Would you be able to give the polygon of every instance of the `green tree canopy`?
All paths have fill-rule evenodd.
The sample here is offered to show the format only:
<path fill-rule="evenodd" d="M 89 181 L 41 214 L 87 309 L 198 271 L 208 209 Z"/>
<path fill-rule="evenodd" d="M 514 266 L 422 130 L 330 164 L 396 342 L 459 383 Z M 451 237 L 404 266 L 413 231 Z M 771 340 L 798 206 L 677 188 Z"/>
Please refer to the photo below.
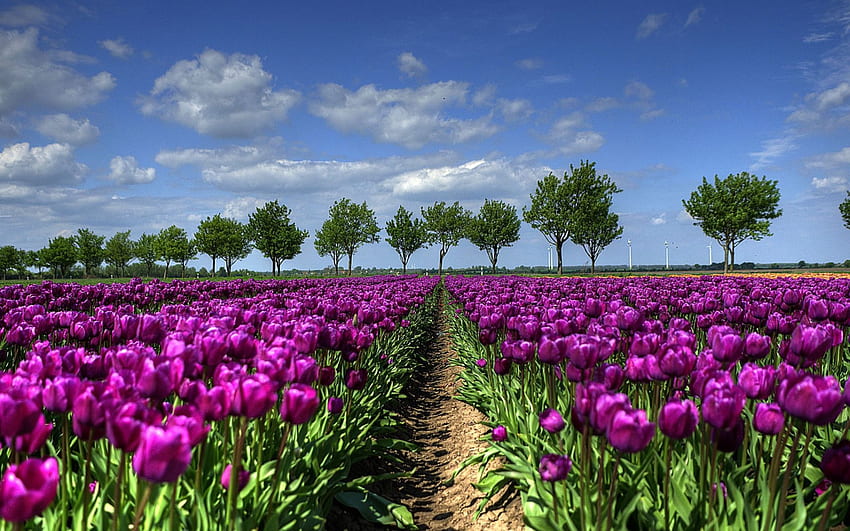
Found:
<path fill-rule="evenodd" d="M 134 257 L 133 250 L 134 245 L 130 237 L 131 230 L 130 231 L 118 232 L 106 241 L 104 249 L 104 257 L 106 262 L 117 269 L 119 276 L 123 277 L 125 274 L 125 269 L 128 264 Z"/>
<path fill-rule="evenodd" d="M 438 274 L 442 275 L 443 260 L 450 249 L 458 244 L 466 235 L 471 214 L 456 201 L 448 207 L 445 202 L 441 201 L 427 208 L 422 208 L 421 212 L 424 220 L 427 233 L 428 243 L 440 244 Z"/>
<path fill-rule="evenodd" d="M 715 175 L 713 184 L 703 177 L 701 185 L 693 192 L 688 200 L 682 200 L 685 210 L 708 237 L 715 239 L 724 250 L 724 273 L 734 269 L 736 246 L 747 239 L 758 241 L 771 234 L 769 230 L 771 220 L 779 217 L 783 212 L 778 207 L 780 196 L 777 181 L 763 177 L 759 178 L 746 172 L 741 172 L 722 179 Z"/>
<path fill-rule="evenodd" d="M 13 246 L 7 245 L 0 248 L 0 272 L 2 272 L 3 281 L 7 279 L 7 270 L 17 270 L 21 268 L 23 262 L 22 259 L 22 252 Z"/>
<path fill-rule="evenodd" d="M 560 179 L 551 173 L 537 183 L 536 191 L 530 195 L 531 205 L 523 210 L 523 219 L 535 229 L 543 234 L 547 242 L 555 247 L 559 274 L 563 274 L 563 244 L 572 239 L 576 231 L 582 232 L 581 239 L 586 240 L 588 236 L 587 227 L 592 225 L 585 210 L 590 206 L 594 212 L 602 212 L 607 193 L 612 194 L 620 191 L 606 175 L 596 175 L 595 162 L 581 161 L 579 167 L 570 166 L 570 170 Z"/>
<path fill-rule="evenodd" d="M 141 263 L 145 265 L 146 271 L 146 275 L 150 276 L 152 268 L 156 261 L 160 259 L 158 239 L 156 235 L 143 233 L 138 240 L 133 246 L 133 256 L 138 259 Z"/>
<path fill-rule="evenodd" d="M 174 225 L 161 229 L 156 238 L 156 248 L 159 258 L 165 262 L 165 269 L 163 278 L 167 278 L 168 271 L 169 267 L 172 262 L 180 263 L 188 260 L 187 255 L 191 257 L 192 251 L 191 243 L 185 230 Z"/>
<path fill-rule="evenodd" d="M 55 276 L 61 278 L 68 278 L 71 268 L 77 261 L 77 249 L 73 237 L 68 237 L 59 236 L 49 241 L 48 246 L 42 250 L 44 263 L 52 269 Z"/>
<path fill-rule="evenodd" d="M 255 247 L 272 262 L 272 275 L 280 275 L 282 261 L 293 258 L 301 252 L 301 246 L 308 235 L 308 231 L 300 230 L 289 218 L 291 212 L 289 208 L 275 200 L 265 204 L 249 216 L 248 228 Z"/>
<path fill-rule="evenodd" d="M 247 227 L 243 224 L 234 219 L 223 217 L 217 213 L 213 218 L 208 217 L 200 223 L 194 237 L 197 251 L 208 255 L 212 260 L 212 273 L 216 271 L 215 265 L 217 257 L 224 259 L 226 275 L 230 275 L 234 263 L 246 257 L 251 252 L 251 236 Z"/>
<path fill-rule="evenodd" d="M 392 248 L 396 250 L 401 260 L 403 267 L 403 273 L 406 273 L 407 264 L 412 254 L 417 250 L 427 245 L 427 233 L 425 229 L 425 223 L 421 220 L 417 218 L 412 218 L 412 213 L 401 206 L 400 206 L 394 218 L 388 221 L 385 229 L 389 237 L 386 240 Z"/>
<path fill-rule="evenodd" d="M 366 202 L 357 204 L 346 198 L 342 198 L 334 203 L 329 210 L 329 216 L 316 236 L 315 246 L 320 256 L 329 255 L 334 259 L 336 251 L 341 251 L 334 261 L 337 274 L 339 258 L 343 254 L 348 255 L 348 276 L 352 273 L 353 256 L 362 245 L 378 242 L 380 230 L 373 211 L 369 209 Z"/>
<path fill-rule="evenodd" d="M 839 210 L 843 219 L 846 228 L 850 229 L 850 191 L 848 191 L 846 196 L 844 200 L 839 206 Z"/>
<path fill-rule="evenodd" d="M 571 238 L 574 243 L 581 246 L 591 261 L 591 272 L 595 272 L 595 264 L 602 251 L 616 239 L 620 237 L 623 231 L 616 213 L 611 212 L 614 194 L 622 191 L 606 174 L 598 175 L 595 169 L 595 163 L 583 163 L 577 170 L 573 169 L 573 178 L 577 192 L 574 196 L 574 207 L 570 216 L 572 225 L 571 230 L 572 234 Z"/>
<path fill-rule="evenodd" d="M 93 274 L 93 270 L 99 267 L 103 261 L 104 257 L 103 243 L 106 237 L 95 234 L 92 230 L 80 228 L 77 233 L 73 238 L 77 249 L 77 260 L 83 264 L 86 276 Z"/>
<path fill-rule="evenodd" d="M 486 252 L 491 264 L 495 274 L 500 250 L 504 247 L 509 247 L 519 239 L 520 221 L 515 207 L 502 201 L 485 199 L 484 203 L 480 209 L 478 214 L 470 219 L 467 235 L 470 242 Z"/>

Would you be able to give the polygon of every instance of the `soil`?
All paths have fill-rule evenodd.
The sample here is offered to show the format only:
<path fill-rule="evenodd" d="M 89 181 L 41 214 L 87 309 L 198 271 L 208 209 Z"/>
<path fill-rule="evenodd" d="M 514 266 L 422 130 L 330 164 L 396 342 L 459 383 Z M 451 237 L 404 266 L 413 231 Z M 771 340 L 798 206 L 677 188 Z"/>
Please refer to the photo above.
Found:
<path fill-rule="evenodd" d="M 462 382 L 458 379 L 461 368 L 451 363 L 454 353 L 442 310 L 437 312 L 435 340 L 428 346 L 426 367 L 412 381 L 408 390 L 408 399 L 398 408 L 403 420 L 403 428 L 397 437 L 413 442 L 421 448 L 418 452 L 405 452 L 399 456 L 405 460 L 407 469 L 417 469 L 412 477 L 402 478 L 372 486 L 371 490 L 393 501 L 406 505 L 411 511 L 419 530 L 515 531 L 524 529 L 521 501 L 518 493 L 508 487 L 496 495 L 488 504 L 477 520 L 473 517 L 484 495 L 472 485 L 479 479 L 479 466 L 475 464 L 464 469 L 451 481 L 451 477 L 465 459 L 487 448 L 488 442 L 481 437 L 489 436 L 489 428 L 481 424 L 485 419 L 478 410 L 453 398 Z M 356 511 L 335 505 L 328 519 L 327 529 L 331 531 L 366 531 L 389 528 L 364 521 Z M 377 469 L 371 473 L 398 469 L 398 465 L 379 461 L 366 464 Z"/>

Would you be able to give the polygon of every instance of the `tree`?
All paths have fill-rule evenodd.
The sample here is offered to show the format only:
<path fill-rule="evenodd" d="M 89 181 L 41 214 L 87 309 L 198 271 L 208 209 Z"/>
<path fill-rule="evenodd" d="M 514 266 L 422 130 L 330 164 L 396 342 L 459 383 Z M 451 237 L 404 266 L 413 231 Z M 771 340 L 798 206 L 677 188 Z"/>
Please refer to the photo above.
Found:
<path fill-rule="evenodd" d="M 839 206 L 839 210 L 841 214 L 846 228 L 850 229 L 850 191 L 848 191 L 846 196 L 844 200 Z"/>
<path fill-rule="evenodd" d="M 591 261 L 591 273 L 595 273 L 595 264 L 602 251 L 616 239 L 621 236 L 623 229 L 620 225 L 618 215 L 610 211 L 613 201 L 613 195 L 622 191 L 606 174 L 597 175 L 595 168 L 595 163 L 583 163 L 577 171 L 573 171 L 572 177 L 579 192 L 575 194 L 573 209 L 570 216 L 572 224 L 572 241 L 583 248 L 586 254 Z"/>
<path fill-rule="evenodd" d="M 125 269 L 128 264 L 134 257 L 133 250 L 133 243 L 130 237 L 130 230 L 123 232 L 118 232 L 106 242 L 104 250 L 104 257 L 106 262 L 116 268 L 120 277 L 124 277 L 125 273 Z"/>
<path fill-rule="evenodd" d="M 213 218 L 208 217 L 200 223 L 194 238 L 197 251 L 208 255 L 212 260 L 212 272 L 216 271 L 215 265 L 217 257 L 225 260 L 226 274 L 230 275 L 233 263 L 246 257 L 251 251 L 251 239 L 247 227 L 236 220 L 216 214 Z"/>
<path fill-rule="evenodd" d="M 103 245 L 105 237 L 96 234 L 88 229 L 79 228 L 77 234 L 73 237 L 77 250 L 77 259 L 84 267 L 86 277 L 92 274 L 93 270 L 100 266 L 104 258 L 104 254 Z"/>
<path fill-rule="evenodd" d="M 478 214 L 470 219 L 467 236 L 470 242 L 486 252 L 492 266 L 492 272 L 496 272 L 498 258 L 500 250 L 504 247 L 509 247 L 519 239 L 520 220 L 515 207 L 502 201 L 485 199 L 484 203 L 480 209 Z"/>
<path fill-rule="evenodd" d="M 248 228 L 255 247 L 272 262 L 272 275 L 280 275 L 282 261 L 292 259 L 301 252 L 301 247 L 309 232 L 301 230 L 288 218 L 291 212 L 289 208 L 280 204 L 275 200 L 265 204 L 249 216 Z"/>
<path fill-rule="evenodd" d="M 688 200 L 683 200 L 684 209 L 695 220 L 694 225 L 700 226 L 705 234 L 718 242 L 724 251 L 724 273 L 734 270 L 735 252 L 736 246 L 747 239 L 758 241 L 771 234 L 769 230 L 771 220 L 779 217 L 783 213 L 778 207 L 780 193 L 776 181 L 763 177 L 759 178 L 746 172 L 741 172 L 722 179 L 715 175 L 713 185 L 704 177 L 700 186 L 693 192 Z"/>
<path fill-rule="evenodd" d="M 33 250 L 25 251 L 26 255 L 25 260 L 25 265 L 28 267 L 36 267 L 39 277 L 42 273 L 42 269 L 45 267 L 45 262 L 43 258 L 43 249 L 37 251 Z"/>
<path fill-rule="evenodd" d="M 18 249 L 10 245 L 0 247 L 0 273 L 1 271 L 4 282 L 7 278 L 7 270 L 16 270 L 20 268 L 22 264 L 22 253 Z"/>
<path fill-rule="evenodd" d="M 385 229 L 389 237 L 386 240 L 392 248 L 396 250 L 401 260 L 403 267 L 403 273 L 406 273 L 407 264 L 413 252 L 427 245 L 427 232 L 425 228 L 425 224 L 421 219 L 411 217 L 411 213 L 402 206 L 400 206 L 394 218 L 388 221 Z"/>
<path fill-rule="evenodd" d="M 376 221 L 374 212 L 368 208 L 366 201 L 358 205 L 345 197 L 334 203 L 329 210 L 329 218 L 322 226 L 321 232 L 322 242 L 319 242 L 319 233 L 317 233 L 316 248 L 321 257 L 330 253 L 333 259 L 335 252 L 339 250 L 348 256 L 348 275 L 351 276 L 353 256 L 359 247 L 365 244 L 378 242 L 380 229 Z M 341 254 L 335 258 L 335 268 L 338 275 L 338 264 Z"/>
<path fill-rule="evenodd" d="M 152 268 L 156 261 L 160 259 L 157 235 L 143 233 L 133 247 L 133 256 L 146 266 L 146 276 L 150 276 Z"/>
<path fill-rule="evenodd" d="M 68 237 L 59 236 L 49 241 L 48 247 L 42 250 L 44 262 L 53 270 L 54 277 L 67 278 L 69 275 L 71 267 L 77 262 L 77 249 L 73 237 Z"/>
<path fill-rule="evenodd" d="M 159 258 L 165 262 L 165 269 L 163 278 L 167 278 L 168 270 L 171 262 L 184 263 L 190 259 L 192 253 L 191 244 L 185 230 L 174 225 L 172 225 L 161 230 L 156 237 L 156 248 Z"/>
<path fill-rule="evenodd" d="M 447 207 L 444 201 L 439 201 L 430 207 L 421 209 L 426 228 L 429 243 L 436 243 L 440 244 L 438 274 L 442 276 L 442 267 L 444 258 L 450 248 L 456 246 L 461 239 L 465 237 L 471 214 L 456 201 L 452 205 Z"/>
<path fill-rule="evenodd" d="M 194 241 L 186 238 L 185 241 L 181 240 L 181 245 L 177 247 L 174 256 L 175 263 L 180 264 L 181 268 L 180 278 L 184 278 L 185 276 L 187 262 L 197 258 L 197 253 Z"/>
<path fill-rule="evenodd" d="M 560 179 L 551 173 L 542 180 L 538 181 L 536 191 L 530 195 L 531 205 L 527 208 L 523 208 L 523 220 L 543 234 L 547 242 L 554 246 L 557 254 L 558 274 L 563 274 L 563 244 L 573 238 L 576 230 L 582 231 L 587 219 L 582 210 L 589 205 L 595 207 L 604 195 L 599 193 L 600 190 L 611 190 L 612 194 L 619 191 L 606 175 L 596 175 L 595 162 L 581 161 L 579 167 L 570 166 L 570 170 Z"/>

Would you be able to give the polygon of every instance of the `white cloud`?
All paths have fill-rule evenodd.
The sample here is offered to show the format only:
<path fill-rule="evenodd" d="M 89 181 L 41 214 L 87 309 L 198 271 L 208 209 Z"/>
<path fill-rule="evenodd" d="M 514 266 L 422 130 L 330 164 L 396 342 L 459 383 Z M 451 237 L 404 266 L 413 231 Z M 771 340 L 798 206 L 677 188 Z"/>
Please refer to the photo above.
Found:
<path fill-rule="evenodd" d="M 824 153 L 811 158 L 806 164 L 807 167 L 812 168 L 834 168 L 846 165 L 850 165 L 850 147 L 846 147 L 836 152 Z"/>
<path fill-rule="evenodd" d="M 762 142 L 761 147 L 761 151 L 749 153 L 749 156 L 757 160 L 750 165 L 751 171 L 758 171 L 772 164 L 776 159 L 797 148 L 794 135 L 790 134 L 782 137 L 767 140 Z"/>
<path fill-rule="evenodd" d="M 140 168 L 134 156 L 116 156 L 110 162 L 110 173 L 106 178 L 119 184 L 143 184 L 151 182 L 155 179 L 156 173 L 154 168 Z"/>
<path fill-rule="evenodd" d="M 452 199 L 467 199 L 480 198 L 484 193 L 491 197 L 501 194 L 515 194 L 518 187 L 539 175 L 548 173 L 548 169 L 532 168 L 520 165 L 506 159 L 500 158 L 493 160 L 480 159 L 470 161 L 457 165 L 449 165 L 423 168 L 403 173 L 385 181 L 384 185 L 394 196 L 428 198 L 445 197 L 445 193 L 450 193 Z"/>
<path fill-rule="evenodd" d="M 300 100 L 300 94 L 293 90 L 272 90 L 272 75 L 264 70 L 259 57 L 235 53 L 227 56 L 215 50 L 207 50 L 195 59 L 178 61 L 162 76 L 156 80 L 149 96 L 141 100 L 140 107 L 143 114 L 152 115 L 189 127 L 200 133 L 218 137 L 249 137 L 257 134 L 286 118 L 287 112 Z"/>
<path fill-rule="evenodd" d="M 134 50 L 131 46 L 126 43 L 122 37 L 117 39 L 110 39 L 98 41 L 99 45 L 106 50 L 113 56 L 122 59 L 127 59 L 133 54 Z"/>
<path fill-rule="evenodd" d="M 813 43 L 817 43 L 827 41 L 833 37 L 834 33 L 832 32 L 816 32 L 808 35 L 803 38 L 803 42 L 808 44 Z"/>
<path fill-rule="evenodd" d="M 682 222 L 691 223 L 696 220 L 684 209 L 680 210 L 676 217 L 677 221 Z"/>
<path fill-rule="evenodd" d="M 19 4 L 0 12 L 0 26 L 19 27 L 39 25 L 46 23 L 49 18 L 48 13 L 38 6 L 26 4 Z"/>
<path fill-rule="evenodd" d="M 353 92 L 337 84 L 325 84 L 320 86 L 315 99 L 310 106 L 311 112 L 327 121 L 334 128 L 345 133 L 357 133 L 369 135 L 377 142 L 398 144 L 415 150 L 429 143 L 458 143 L 493 136 L 499 129 L 487 115 L 474 119 L 462 119 L 446 117 L 443 112 L 447 107 L 465 104 L 469 84 L 455 81 L 446 81 L 426 85 L 413 89 L 397 89 L 381 90 L 372 85 L 366 85 Z"/>
<path fill-rule="evenodd" d="M 621 104 L 616 98 L 610 97 L 601 97 L 596 99 L 586 106 L 586 110 L 589 112 L 601 112 L 616 108 Z"/>
<path fill-rule="evenodd" d="M 544 138 L 555 147 L 554 153 L 539 153 L 540 156 L 565 155 L 571 155 L 596 151 L 604 144 L 604 137 L 600 134 L 591 130 L 576 131 L 586 125 L 584 115 L 578 111 L 558 118 L 553 124 Z"/>
<path fill-rule="evenodd" d="M 533 112 L 532 104 L 527 99 L 508 99 L 500 98 L 497 102 L 497 108 L 507 122 L 514 122 L 523 120 L 529 117 Z"/>
<path fill-rule="evenodd" d="M 240 197 L 226 202 L 222 215 L 225 217 L 239 220 L 244 222 L 248 220 L 249 215 L 254 213 L 256 210 L 264 205 L 267 201 L 252 197 Z"/>
<path fill-rule="evenodd" d="M 542 77 L 542 81 L 547 84 L 563 84 L 567 83 L 571 81 L 571 77 L 566 74 L 554 74 L 550 75 L 545 75 Z"/>
<path fill-rule="evenodd" d="M 705 7 L 699 6 L 691 11 L 688 16 L 684 26 L 686 28 L 692 25 L 700 22 L 705 11 Z"/>
<path fill-rule="evenodd" d="M 569 155 L 589 153 L 593 152 L 601 148 L 605 141 L 602 135 L 594 131 L 578 131 L 558 147 L 559 153 L 563 155 Z"/>
<path fill-rule="evenodd" d="M 624 89 L 624 94 L 628 97 L 640 100 L 650 100 L 654 95 L 654 91 L 646 84 L 640 81 L 632 81 L 626 85 Z"/>
<path fill-rule="evenodd" d="M 32 185 L 45 185 L 78 182 L 87 170 L 86 166 L 75 161 L 72 147 L 67 144 L 49 144 L 45 146 L 35 146 L 31 147 L 29 143 L 18 143 L 6 147 L 0 154 L 0 182 L 4 181 Z"/>
<path fill-rule="evenodd" d="M 515 65 L 519 68 L 523 70 L 529 70 L 527 71 L 536 70 L 542 68 L 543 64 L 542 59 L 536 58 L 526 58 L 516 61 Z"/>
<path fill-rule="evenodd" d="M 269 149 L 264 146 L 232 146 L 227 148 L 213 149 L 183 149 L 162 151 L 156 155 L 155 160 L 158 164 L 171 168 L 175 168 L 188 165 L 195 165 L 210 168 L 216 167 L 225 170 L 235 167 L 248 166 L 256 163 L 274 158 Z"/>
<path fill-rule="evenodd" d="M 841 105 L 850 99 L 850 82 L 843 82 L 834 87 L 817 94 L 810 95 L 814 102 L 815 108 L 819 111 L 825 111 Z"/>
<path fill-rule="evenodd" d="M 849 186 L 847 177 L 833 176 L 832 177 L 816 178 L 818 177 L 812 178 L 811 184 L 815 189 L 817 191 L 827 193 L 843 192 L 848 190 Z"/>
<path fill-rule="evenodd" d="M 658 30 L 665 22 L 667 15 L 666 13 L 660 13 L 658 14 L 650 14 L 646 16 L 640 24 L 637 30 L 636 36 L 639 40 L 647 37 Z"/>
<path fill-rule="evenodd" d="M 421 60 L 417 58 L 410 52 L 404 52 L 398 56 L 397 62 L 399 70 L 408 77 L 424 77 L 428 70 L 425 64 Z"/>
<path fill-rule="evenodd" d="M 665 224 L 667 223 L 666 214 L 667 213 L 661 213 L 661 214 L 657 216 L 652 218 L 650 222 L 651 222 L 652 225 L 660 225 Z"/>
<path fill-rule="evenodd" d="M 661 109 L 654 109 L 644 112 L 640 115 L 640 119 L 645 121 L 649 121 L 659 117 L 665 114 L 665 110 Z"/>
<path fill-rule="evenodd" d="M 494 84 L 488 84 L 475 92 L 472 97 L 472 102 L 474 106 L 485 106 L 492 105 L 495 98 L 496 88 Z"/>
<path fill-rule="evenodd" d="M 60 142 L 78 146 L 88 144 L 97 139 L 100 134 L 99 128 L 91 124 L 88 119 L 75 120 L 65 113 L 43 116 L 36 124 L 36 130 L 42 134 Z"/>
<path fill-rule="evenodd" d="M 66 110 L 93 104 L 101 100 L 115 85 L 115 81 L 111 74 L 102 72 L 89 78 L 61 63 L 77 57 L 73 54 L 44 51 L 38 47 L 38 31 L 32 28 L 22 31 L 0 31 L 0 72 L 4 72 L 0 79 L 0 116 L 28 106 L 41 106 L 49 109 Z"/>

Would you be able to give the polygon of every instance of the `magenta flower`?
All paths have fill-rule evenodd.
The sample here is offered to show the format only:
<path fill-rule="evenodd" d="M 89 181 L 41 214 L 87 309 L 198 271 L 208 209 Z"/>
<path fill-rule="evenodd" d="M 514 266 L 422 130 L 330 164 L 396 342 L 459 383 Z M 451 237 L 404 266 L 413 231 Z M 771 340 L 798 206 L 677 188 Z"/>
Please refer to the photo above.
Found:
<path fill-rule="evenodd" d="M 492 429 L 492 437 L 493 441 L 497 442 L 501 442 L 507 440 L 507 432 L 506 428 L 502 425 L 498 425 Z"/>
<path fill-rule="evenodd" d="M 769 354 L 771 347 L 771 340 L 769 336 L 752 332 L 746 336 L 744 344 L 744 350 L 746 358 L 754 360 L 764 358 Z"/>
<path fill-rule="evenodd" d="M 539 472 L 542 480 L 548 482 L 560 481 L 566 478 L 572 467 L 572 461 L 567 455 L 547 454 L 541 457 L 539 465 Z"/>
<path fill-rule="evenodd" d="M 731 429 L 739 418 L 746 402 L 746 395 L 739 386 L 726 382 L 713 385 L 716 380 L 709 380 L 706 386 L 702 404 L 702 417 L 710 425 L 718 429 L 725 430 Z"/>
<path fill-rule="evenodd" d="M 683 400 L 676 398 L 671 398 L 661 409 L 658 416 L 658 426 L 661 432 L 668 437 L 679 440 L 689 437 L 695 430 L 699 420 L 699 413 L 694 403 L 690 400 Z"/>
<path fill-rule="evenodd" d="M 834 445 L 825 451 L 821 460 L 821 468 L 825 476 L 832 482 L 844 484 L 850 484 L 850 441 L 844 439 Z"/>
<path fill-rule="evenodd" d="M 753 427 L 759 432 L 768 435 L 775 435 L 781 432 L 784 426 L 785 421 L 785 417 L 779 405 L 774 403 L 758 403 L 753 418 Z"/>
<path fill-rule="evenodd" d="M 232 465 L 228 463 L 225 467 L 221 476 L 220 481 L 225 490 L 229 490 L 232 472 Z M 250 480 L 250 471 L 240 469 L 237 476 L 238 490 L 239 491 L 243 490 Z"/>
<path fill-rule="evenodd" d="M 596 399 L 590 412 L 590 422 L 593 429 L 598 432 L 606 432 L 615 413 L 622 410 L 630 408 L 631 406 L 628 396 L 622 393 L 613 393 L 607 392 L 599 395 Z"/>
<path fill-rule="evenodd" d="M 752 363 L 745 363 L 738 374 L 738 384 L 745 393 L 748 398 L 760 400 L 764 400 L 771 396 L 775 388 L 776 376 L 776 370 L 773 366 L 761 367 Z"/>
<path fill-rule="evenodd" d="M 551 433 L 556 433 L 561 431 L 565 426 L 564 420 L 561 414 L 556 409 L 548 408 L 538 414 L 539 423 L 542 428 Z"/>
<path fill-rule="evenodd" d="M 777 402 L 788 414 L 820 426 L 830 424 L 838 417 L 845 405 L 840 387 L 836 379 L 832 376 L 806 375 L 799 377 L 788 377 L 781 382 L 777 391 Z"/>
<path fill-rule="evenodd" d="M 141 436 L 139 447 L 133 457 L 132 466 L 137 475 L 141 478 L 154 483 L 172 482 L 177 480 L 187 469 L 192 458 L 188 432 L 184 426 L 175 425 L 164 428 L 157 426 L 149 426 L 144 429 Z"/>
<path fill-rule="evenodd" d="M 610 444 L 615 448 L 623 452 L 634 453 L 639 452 L 647 447 L 655 433 L 655 424 L 647 420 L 646 411 L 630 409 L 617 411 L 611 420 L 606 436 Z"/>
<path fill-rule="evenodd" d="M 19 465 L 12 465 L 6 470 L 0 483 L 0 517 L 7 521 L 17 523 L 26 521 L 38 515 L 46 509 L 56 497 L 59 479 L 58 463 L 55 458 L 51 457 L 43 460 L 35 458 L 28 459 Z"/>
<path fill-rule="evenodd" d="M 367 380 L 367 373 L 366 369 L 349 369 L 346 375 L 346 379 L 345 383 L 348 388 L 352 390 L 361 390 L 365 387 Z"/>
<path fill-rule="evenodd" d="M 343 408 L 344 403 L 342 398 L 336 397 L 329 397 L 327 401 L 327 409 L 331 414 L 336 415 L 341 413 Z"/>
<path fill-rule="evenodd" d="M 487 365 L 487 360 L 482 358 L 480 358 L 476 360 L 476 365 L 480 368 L 485 368 Z"/>
<path fill-rule="evenodd" d="M 307 423 L 312 417 L 318 408 L 320 400 L 315 389 L 308 385 L 296 383 L 284 391 L 280 406 L 280 414 L 284 422 L 288 422 L 295 425 Z"/>
<path fill-rule="evenodd" d="M 231 413 L 249 418 L 257 418 L 263 415 L 272 408 L 277 400 L 277 396 L 274 385 L 266 375 L 260 374 L 242 377 L 236 385 L 234 389 L 231 405 Z"/>
<path fill-rule="evenodd" d="M 744 424 L 742 419 L 739 415 L 730 429 L 723 429 L 712 427 L 711 432 L 711 440 L 716 446 L 719 451 L 729 453 L 733 452 L 739 448 L 743 440 L 744 434 Z"/>

